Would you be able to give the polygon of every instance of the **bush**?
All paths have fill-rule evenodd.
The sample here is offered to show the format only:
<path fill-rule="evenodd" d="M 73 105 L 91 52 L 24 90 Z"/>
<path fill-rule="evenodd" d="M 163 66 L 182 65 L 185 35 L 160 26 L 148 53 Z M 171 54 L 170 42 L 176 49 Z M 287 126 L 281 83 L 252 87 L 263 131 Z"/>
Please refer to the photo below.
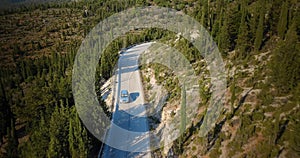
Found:
<path fill-rule="evenodd" d="M 255 113 L 254 111 L 251 119 L 254 121 L 262 121 L 264 118 L 264 114 L 263 113 L 259 111 L 255 111 Z"/>

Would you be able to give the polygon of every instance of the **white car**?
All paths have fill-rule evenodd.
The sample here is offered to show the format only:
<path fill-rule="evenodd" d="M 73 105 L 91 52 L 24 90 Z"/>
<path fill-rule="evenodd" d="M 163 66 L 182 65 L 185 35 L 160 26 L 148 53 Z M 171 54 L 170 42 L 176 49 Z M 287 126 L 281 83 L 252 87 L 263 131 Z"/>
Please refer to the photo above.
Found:
<path fill-rule="evenodd" d="M 129 94 L 127 90 L 121 90 L 120 102 L 123 103 L 128 103 L 129 101 Z"/>

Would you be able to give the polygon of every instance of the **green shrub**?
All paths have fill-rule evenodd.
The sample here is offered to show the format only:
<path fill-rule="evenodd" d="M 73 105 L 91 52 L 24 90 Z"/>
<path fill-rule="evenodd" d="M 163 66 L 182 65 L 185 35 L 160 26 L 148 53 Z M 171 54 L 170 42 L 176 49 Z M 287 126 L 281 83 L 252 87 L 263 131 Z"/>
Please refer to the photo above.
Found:
<path fill-rule="evenodd" d="M 264 118 L 264 114 L 263 113 L 259 111 L 254 111 L 256 112 L 253 112 L 252 116 L 252 120 L 255 121 L 262 121 Z"/>

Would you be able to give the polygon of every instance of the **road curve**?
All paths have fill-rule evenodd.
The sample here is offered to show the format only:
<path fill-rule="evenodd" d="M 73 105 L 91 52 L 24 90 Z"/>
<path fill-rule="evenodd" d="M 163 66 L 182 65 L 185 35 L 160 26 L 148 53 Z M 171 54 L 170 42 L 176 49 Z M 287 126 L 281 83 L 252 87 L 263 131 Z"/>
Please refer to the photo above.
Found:
<path fill-rule="evenodd" d="M 120 55 L 118 63 L 118 68 L 116 72 L 116 91 L 113 116 L 112 117 L 112 122 L 110 128 L 107 132 L 106 140 L 101 157 L 106 158 L 140 157 L 151 157 L 150 148 L 150 141 L 148 132 L 149 130 L 148 123 L 144 106 L 145 102 L 144 99 L 143 88 L 141 79 L 139 71 L 138 61 L 139 57 L 152 43 L 145 43 L 133 47 L 127 50 Z M 130 103 L 120 103 L 119 101 L 120 91 L 124 89 L 129 91 L 130 97 Z"/>

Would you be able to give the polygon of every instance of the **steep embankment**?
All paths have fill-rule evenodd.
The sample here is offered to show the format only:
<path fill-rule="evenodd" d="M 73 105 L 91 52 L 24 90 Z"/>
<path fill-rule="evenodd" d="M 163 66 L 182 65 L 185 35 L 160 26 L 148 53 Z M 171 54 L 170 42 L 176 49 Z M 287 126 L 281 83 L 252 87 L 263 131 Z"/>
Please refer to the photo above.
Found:
<path fill-rule="evenodd" d="M 260 52 L 252 52 L 247 58 L 237 60 L 238 51 L 230 51 L 224 60 L 226 67 L 228 83 L 225 96 L 226 102 L 224 106 L 223 112 L 213 130 L 205 137 L 199 137 L 199 128 L 201 125 L 201 119 L 205 114 L 205 110 L 210 93 L 209 73 L 207 73 L 205 61 L 196 61 L 193 65 L 196 70 L 199 70 L 199 83 L 203 83 L 202 88 L 207 91 L 207 97 L 201 104 L 198 110 L 198 117 L 193 122 L 193 126 L 187 130 L 185 134 L 174 142 L 172 146 L 165 146 L 163 150 L 158 151 L 153 154 L 158 155 L 178 155 L 184 157 L 196 157 L 200 156 L 215 157 L 242 157 L 246 155 L 257 157 L 265 157 L 269 155 L 283 157 L 291 155 L 296 156 L 297 143 L 299 140 L 296 136 L 299 129 L 298 125 L 300 108 L 297 94 L 300 94 L 295 88 L 293 92 L 278 95 L 277 87 L 271 82 L 274 80 L 271 74 L 273 70 L 271 64 L 274 62 L 277 49 L 274 43 L 280 44 L 278 38 L 274 37 L 264 47 Z M 146 95 L 149 102 L 154 106 L 161 106 L 157 102 L 165 96 L 170 96 L 162 106 L 162 111 L 149 118 L 153 129 L 158 128 L 165 128 L 167 123 L 180 108 L 180 89 L 174 80 L 175 76 L 172 71 L 163 65 L 155 64 L 150 64 L 143 67 L 142 73 Z M 164 42 L 174 46 L 180 50 L 180 44 L 185 40 L 171 39 Z M 175 82 L 171 85 L 167 82 Z"/>

